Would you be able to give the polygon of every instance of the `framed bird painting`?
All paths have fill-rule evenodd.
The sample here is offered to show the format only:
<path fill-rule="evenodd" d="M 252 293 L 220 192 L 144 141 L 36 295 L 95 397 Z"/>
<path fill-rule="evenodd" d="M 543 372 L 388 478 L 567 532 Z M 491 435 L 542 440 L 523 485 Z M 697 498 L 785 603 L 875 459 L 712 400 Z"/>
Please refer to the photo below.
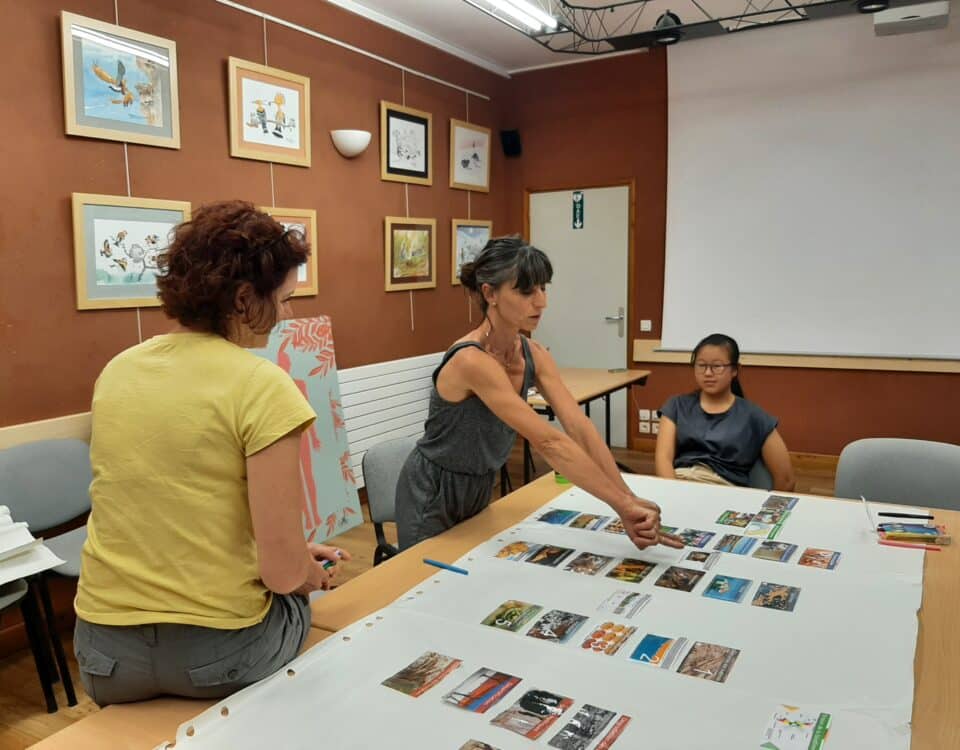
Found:
<path fill-rule="evenodd" d="M 61 17 L 65 115 L 66 133 L 74 135 L 180 149 L 180 138 L 176 43 L 170 40 L 63 11 Z"/>
<path fill-rule="evenodd" d="M 307 167 L 311 165 L 310 114 L 310 81 L 307 77 L 236 58 L 230 56 L 228 63 L 231 156 Z"/>

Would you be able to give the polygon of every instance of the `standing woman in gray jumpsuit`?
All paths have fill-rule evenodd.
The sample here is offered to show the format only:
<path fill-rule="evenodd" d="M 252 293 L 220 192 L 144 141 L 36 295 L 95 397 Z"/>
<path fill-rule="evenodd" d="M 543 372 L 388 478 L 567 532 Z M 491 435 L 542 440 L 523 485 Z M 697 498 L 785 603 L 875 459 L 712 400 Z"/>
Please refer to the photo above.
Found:
<path fill-rule="evenodd" d="M 475 295 L 485 317 L 479 326 L 455 342 L 433 374 L 433 387 L 424 434 L 408 458 L 399 476 L 396 493 L 396 512 L 400 549 L 405 549 L 481 512 L 489 503 L 497 471 L 505 463 L 519 432 L 551 465 L 579 487 L 608 503 L 620 518 L 631 540 L 641 549 L 660 543 L 677 548 L 684 546 L 678 538 L 660 533 L 660 509 L 655 503 L 636 497 L 624 482 L 609 449 L 562 382 L 555 361 L 546 349 L 519 332 L 535 330 L 546 306 L 546 285 L 552 280 L 552 266 L 544 253 L 515 236 L 491 240 L 473 262 L 463 265 L 460 282 Z M 565 428 L 563 433 L 540 418 L 526 402 L 527 390 L 535 384 Z"/>

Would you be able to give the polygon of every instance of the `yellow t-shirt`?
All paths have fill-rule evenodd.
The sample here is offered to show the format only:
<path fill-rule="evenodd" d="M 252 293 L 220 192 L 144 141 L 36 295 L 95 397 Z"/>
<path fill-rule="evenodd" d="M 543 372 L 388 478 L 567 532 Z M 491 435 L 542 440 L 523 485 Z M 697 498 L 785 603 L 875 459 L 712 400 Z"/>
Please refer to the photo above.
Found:
<path fill-rule="evenodd" d="M 108 626 L 167 622 L 231 630 L 261 622 L 271 603 L 271 594 L 261 581 L 248 501 L 245 459 L 293 431 L 311 424 L 316 415 L 289 375 L 273 364 L 214 334 L 178 333 L 154 337 L 117 355 L 105 368 L 95 384 L 92 409 L 92 504 L 75 606 L 79 618 Z"/>

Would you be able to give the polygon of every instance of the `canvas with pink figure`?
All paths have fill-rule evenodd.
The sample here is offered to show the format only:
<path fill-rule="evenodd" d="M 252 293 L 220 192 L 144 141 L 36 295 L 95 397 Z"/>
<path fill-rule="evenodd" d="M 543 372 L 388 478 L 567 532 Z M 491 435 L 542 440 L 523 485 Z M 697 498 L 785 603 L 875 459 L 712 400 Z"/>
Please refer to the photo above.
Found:
<path fill-rule="evenodd" d="M 304 490 L 303 526 L 305 537 L 310 541 L 319 542 L 360 524 L 362 519 L 355 477 L 352 471 L 345 423 L 340 399 L 331 322 L 328 316 L 283 320 L 271 333 L 266 347 L 251 351 L 274 362 L 288 373 L 316 412 L 317 418 L 312 426 L 303 433 L 301 445 L 301 472 Z"/>

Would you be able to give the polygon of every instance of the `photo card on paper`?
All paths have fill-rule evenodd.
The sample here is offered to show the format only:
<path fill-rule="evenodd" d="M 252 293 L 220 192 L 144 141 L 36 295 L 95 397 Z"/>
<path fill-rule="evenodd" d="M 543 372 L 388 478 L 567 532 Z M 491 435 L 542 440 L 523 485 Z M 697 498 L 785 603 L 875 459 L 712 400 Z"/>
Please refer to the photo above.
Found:
<path fill-rule="evenodd" d="M 440 654 L 429 650 L 413 662 L 385 680 L 381 684 L 415 698 L 419 697 L 436 685 L 455 670 L 462 664 L 462 660 Z"/>
<path fill-rule="evenodd" d="M 734 603 L 740 602 L 752 583 L 752 580 L 724 575 L 719 575 L 714 576 L 703 592 L 703 596 L 706 597 Z"/>
<path fill-rule="evenodd" d="M 499 550 L 495 555 L 496 558 L 515 561 L 521 561 L 538 551 L 543 545 L 524 541 L 517 541 L 509 543 Z"/>
<path fill-rule="evenodd" d="M 527 636 L 555 643 L 562 644 L 568 642 L 580 627 L 588 620 L 587 616 L 555 609 L 548 612 L 539 618 L 526 634 Z"/>
<path fill-rule="evenodd" d="M 799 597 L 800 589 L 796 587 L 764 581 L 760 585 L 752 600 L 752 605 L 770 609 L 793 612 Z"/>
<path fill-rule="evenodd" d="M 762 542 L 753 554 L 754 558 L 784 563 L 788 562 L 796 550 L 798 546 L 784 542 L 767 540 Z"/>
<path fill-rule="evenodd" d="M 542 606 L 515 600 L 508 600 L 500 605 L 482 621 L 481 624 L 512 632 L 517 632 L 527 624 L 542 610 Z"/>
<path fill-rule="evenodd" d="M 610 621 L 606 621 L 593 629 L 582 642 L 581 647 L 584 650 L 611 656 L 617 653 L 623 645 L 638 629 L 634 626 L 630 626 Z"/>
<path fill-rule="evenodd" d="M 678 638 L 653 634 L 647 634 L 641 640 L 630 655 L 631 660 L 665 669 L 671 669 L 673 664 L 687 644 L 687 639 L 682 637 Z"/>
<path fill-rule="evenodd" d="M 827 549 L 808 547 L 804 551 L 798 561 L 798 565 L 828 570 L 835 569 L 841 557 L 841 553 Z"/>
<path fill-rule="evenodd" d="M 696 641 L 679 666 L 677 673 L 721 683 L 727 680 L 739 654 L 740 650 L 716 644 Z"/>
<path fill-rule="evenodd" d="M 677 566 L 671 566 L 661 575 L 655 583 L 655 586 L 687 592 L 693 591 L 699 581 L 705 574 L 703 571 Z"/>
<path fill-rule="evenodd" d="M 451 691 L 445 695 L 443 699 L 444 703 L 470 712 L 483 714 L 498 702 L 521 682 L 521 678 L 489 668 L 480 668 Z"/>
<path fill-rule="evenodd" d="M 563 570 L 584 575 L 595 575 L 605 568 L 614 558 L 611 556 L 603 555 L 587 552 L 583 552 L 576 557 L 567 564 Z"/>
<path fill-rule="evenodd" d="M 617 563 L 605 576 L 622 582 L 637 583 L 642 582 L 647 575 L 656 568 L 656 563 L 638 559 L 628 558 L 624 558 Z"/>
<path fill-rule="evenodd" d="M 546 690 L 534 689 L 526 692 L 510 707 L 491 720 L 492 724 L 514 732 L 532 740 L 539 739 L 573 704 L 573 699 Z"/>

